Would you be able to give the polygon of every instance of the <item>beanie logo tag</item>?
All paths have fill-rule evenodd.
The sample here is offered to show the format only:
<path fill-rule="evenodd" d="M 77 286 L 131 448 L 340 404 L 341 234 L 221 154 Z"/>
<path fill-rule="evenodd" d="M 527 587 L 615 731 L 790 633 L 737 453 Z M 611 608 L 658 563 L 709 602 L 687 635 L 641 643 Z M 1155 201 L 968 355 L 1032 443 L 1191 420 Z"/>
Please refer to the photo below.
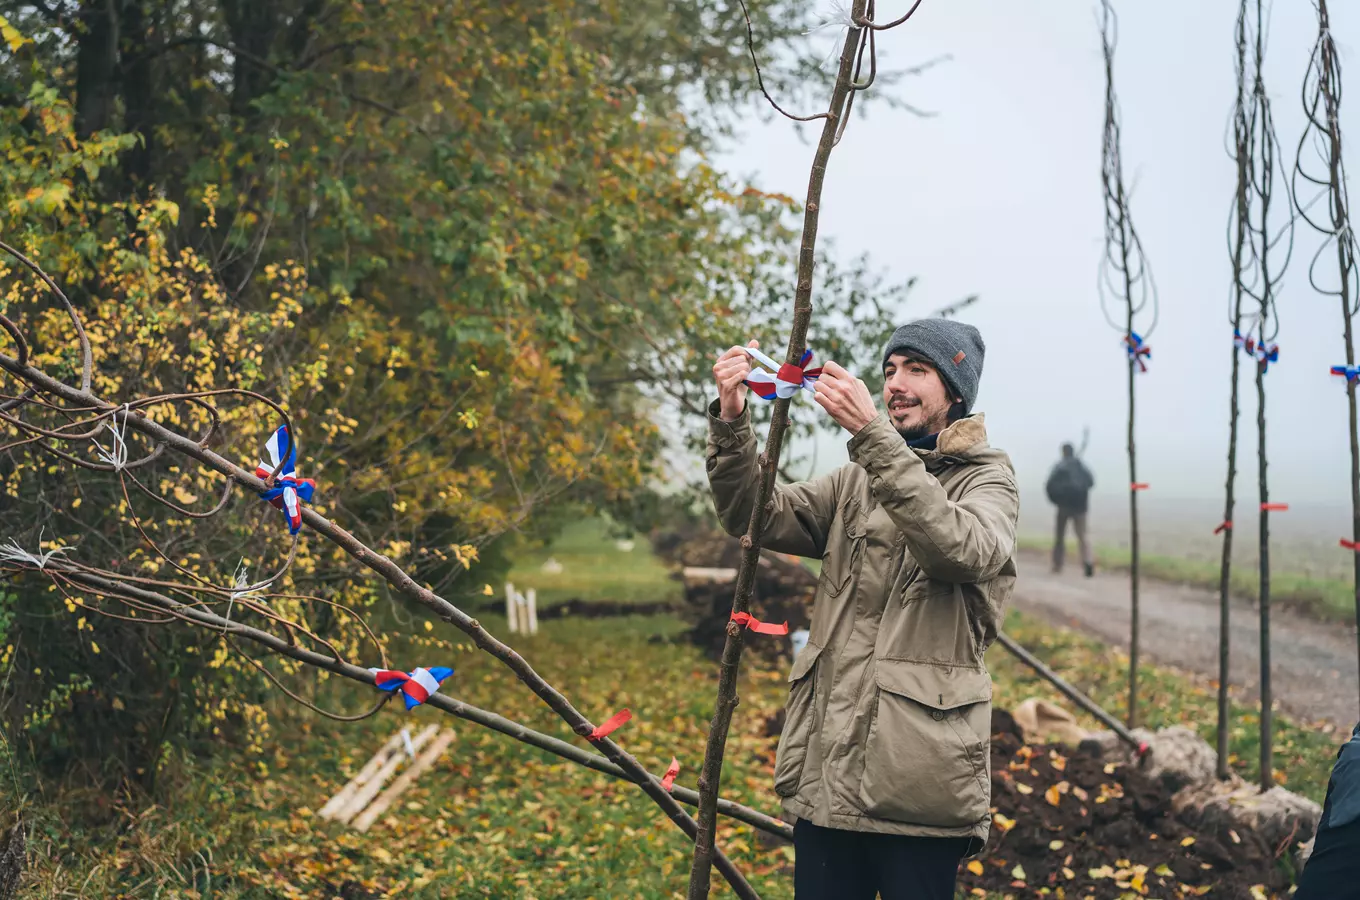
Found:
<path fill-rule="evenodd" d="M 961 350 L 953 356 L 952 362 L 956 365 L 960 364 L 966 357 L 965 352 Z"/>

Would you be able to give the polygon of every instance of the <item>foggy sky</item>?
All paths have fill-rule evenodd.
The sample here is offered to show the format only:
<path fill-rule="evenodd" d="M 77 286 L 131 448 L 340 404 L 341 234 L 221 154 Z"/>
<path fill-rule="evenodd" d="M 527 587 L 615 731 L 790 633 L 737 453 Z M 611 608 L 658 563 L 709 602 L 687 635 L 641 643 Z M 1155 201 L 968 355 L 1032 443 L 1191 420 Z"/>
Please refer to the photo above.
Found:
<path fill-rule="evenodd" d="M 887 90 L 940 115 L 926 120 L 879 104 L 852 121 L 829 163 L 819 231 L 844 258 L 865 252 L 895 279 L 921 278 L 903 322 L 976 292 L 982 300 L 959 317 L 980 328 L 988 348 L 976 410 L 985 411 L 992 443 L 1010 452 L 1027 493 L 1041 484 L 1062 440 L 1079 440 L 1083 425 L 1092 429 L 1088 457 L 1100 490 L 1126 491 L 1126 358 L 1120 336 L 1101 314 L 1096 287 L 1104 236 L 1100 179 L 1104 81 L 1095 3 L 1076 0 L 927 0 L 908 25 L 879 37 L 886 66 L 907 66 L 946 52 L 953 60 Z M 1126 0 L 1117 4 L 1121 26 L 1115 73 L 1122 111 L 1125 176 L 1134 191 L 1131 206 L 1161 293 L 1161 320 L 1150 337 L 1150 371 L 1138 380 L 1139 481 L 1151 482 L 1154 497 L 1210 498 L 1221 494 L 1227 443 L 1231 330 L 1228 320 L 1231 274 L 1226 227 L 1235 189 L 1235 166 L 1224 147 L 1235 92 L 1233 0 Z M 1327 369 L 1344 360 L 1339 301 L 1312 292 L 1305 275 L 1319 239 L 1301 222 L 1297 247 L 1280 299 L 1280 362 L 1266 375 L 1272 501 L 1347 501 L 1349 464 L 1344 383 Z M 1265 75 L 1289 169 L 1302 131 L 1301 83 L 1317 31 L 1311 2 L 1276 3 Z M 792 122 L 751 123 L 718 163 L 768 190 L 804 197 L 816 133 L 800 142 Z M 1342 126 L 1352 167 L 1360 140 L 1360 9 L 1334 1 L 1330 9 L 1345 79 Z M 1255 496 L 1255 370 L 1244 364 L 1240 470 L 1250 481 L 1238 495 Z M 843 436 L 818 445 L 818 469 L 827 471 L 846 460 Z M 822 415 L 807 397 L 798 398 L 794 415 Z M 898 0 L 881 4 L 880 19 L 900 15 Z M 870 360 L 837 360 L 854 371 L 879 365 Z"/>

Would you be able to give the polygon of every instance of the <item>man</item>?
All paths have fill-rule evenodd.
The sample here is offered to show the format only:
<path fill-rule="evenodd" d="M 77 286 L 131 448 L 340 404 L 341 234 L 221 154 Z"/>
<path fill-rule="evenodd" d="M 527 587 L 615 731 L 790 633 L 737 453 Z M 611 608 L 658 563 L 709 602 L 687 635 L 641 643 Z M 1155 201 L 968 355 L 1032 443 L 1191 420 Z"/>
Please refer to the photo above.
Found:
<path fill-rule="evenodd" d="M 1360 725 L 1356 725 L 1350 740 L 1341 747 L 1328 785 L 1323 812 L 1314 841 L 1314 845 L 1298 883 L 1294 900 L 1353 900 L 1360 897 L 1360 846 Z"/>
<path fill-rule="evenodd" d="M 1054 573 L 1062 571 L 1065 552 L 1065 536 L 1068 520 L 1072 521 L 1077 538 L 1085 574 L 1088 578 L 1093 576 L 1094 562 L 1087 530 L 1088 494 L 1094 483 L 1093 476 L 1077 456 L 1071 443 L 1064 443 L 1061 448 L 1061 459 L 1052 469 L 1046 485 L 1047 496 L 1057 507 L 1056 532 L 1052 563 Z"/>
<path fill-rule="evenodd" d="M 953 900 L 959 860 L 983 846 L 990 823 L 989 747 L 991 680 L 982 656 L 998 632 L 1014 580 L 1018 491 L 1009 457 L 987 445 L 983 416 L 972 415 L 985 349 L 976 328 L 944 319 L 926 319 L 897 328 L 883 352 L 885 414 L 877 410 L 866 385 L 833 361 L 826 364 L 815 391 L 816 402 L 849 433 L 849 464 L 815 481 L 776 486 L 767 514 L 764 546 L 822 561 L 808 643 L 794 662 L 775 771 L 775 790 L 795 823 L 796 900 Z M 713 367 L 720 397 L 711 407 L 707 468 L 718 515 L 729 534 L 742 535 L 748 525 L 761 473 L 745 401 L 749 362 L 743 348 L 733 347 Z"/>

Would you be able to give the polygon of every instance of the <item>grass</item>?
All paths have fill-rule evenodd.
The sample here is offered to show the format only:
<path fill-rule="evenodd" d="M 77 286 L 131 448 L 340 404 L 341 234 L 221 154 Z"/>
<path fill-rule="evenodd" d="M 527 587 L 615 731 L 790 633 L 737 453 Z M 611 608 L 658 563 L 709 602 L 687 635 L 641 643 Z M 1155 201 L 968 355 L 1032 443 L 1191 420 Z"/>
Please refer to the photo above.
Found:
<path fill-rule="evenodd" d="M 1271 594 L 1273 603 L 1284 603 L 1323 620 L 1355 623 L 1355 586 L 1349 581 L 1278 569 L 1271 572 Z M 1220 579 L 1220 563 L 1215 560 L 1193 559 L 1145 553 L 1140 553 L 1140 571 L 1151 578 L 1218 591 Z M 1234 563 L 1231 575 L 1232 593 L 1256 601 L 1259 597 L 1259 574 L 1254 563 L 1249 566 Z M 1101 567 L 1127 572 L 1130 565 L 1130 553 L 1127 548 L 1102 545 L 1096 548 L 1096 557 Z M 1023 535 L 1020 540 L 1021 549 L 1048 554 L 1052 550 L 1052 539 Z M 1069 541 L 1069 558 L 1075 544 Z"/>
<path fill-rule="evenodd" d="M 24 900 L 62 896 L 234 900 L 334 897 L 344 882 L 360 883 L 381 896 L 408 898 L 670 898 L 684 895 L 690 849 L 682 835 L 635 789 L 425 707 L 406 713 L 390 706 L 374 719 L 342 725 L 278 702 L 263 757 L 249 757 L 227 749 L 209 761 L 180 760 L 159 805 L 128 801 L 104 826 L 77 826 L 69 812 L 76 799 L 54 785 L 27 803 L 35 834 Z M 626 705 L 635 715 L 615 736 L 653 771 L 661 771 L 674 755 L 683 764 L 678 782 L 693 788 L 712 708 L 715 665 L 676 638 L 683 626 L 677 618 L 665 616 L 548 620 L 536 637 L 517 640 L 517 649 L 597 722 Z M 314 813 L 397 728 L 443 721 L 458 733 L 451 750 L 367 836 L 320 819 Z M 643 545 L 623 555 L 600 527 L 583 523 L 551 548 L 523 559 L 518 570 L 533 574 L 549 552 L 565 565 L 555 590 L 648 600 L 671 596 L 675 586 Z M 452 642 L 413 636 L 393 652 L 413 664 L 451 664 L 458 670 L 445 689 L 467 701 L 570 740 L 566 730 L 503 666 L 455 636 Z M 770 783 L 776 739 L 764 736 L 764 721 L 781 707 L 785 693 L 784 672 L 747 667 L 724 772 L 724 794 L 758 809 L 777 810 Z M 1119 716 L 1128 660 L 1093 640 L 1012 613 L 1006 630 Z M 1277 758 L 1286 786 L 1320 800 L 1340 737 L 1277 720 Z M 1142 673 L 1149 725 L 1189 722 L 1212 742 L 1213 697 L 1209 690 L 1172 671 L 1147 666 Z M 787 900 L 792 896 L 791 849 L 762 845 L 750 828 L 727 824 L 719 840 L 765 898 Z M 998 647 L 989 651 L 998 707 L 1012 707 L 1028 696 L 1062 699 Z M 1235 768 L 1250 779 L 1256 758 L 1254 717 L 1249 709 L 1237 709 L 1232 736 Z M 326 708 L 359 709 L 372 692 L 350 683 L 327 682 L 317 692 Z M 504 621 L 491 614 L 482 620 L 494 633 L 504 634 Z"/>
<path fill-rule="evenodd" d="M 520 590 L 535 588 L 540 609 L 578 598 L 588 601 L 609 601 L 621 603 L 643 603 L 678 602 L 684 593 L 680 583 L 670 577 L 670 570 L 651 553 L 645 539 L 635 540 L 631 550 L 623 550 L 601 519 L 587 519 L 571 525 L 549 546 L 528 551 L 520 556 L 507 578 Z M 542 565 L 552 558 L 562 567 L 558 573 L 544 571 Z"/>

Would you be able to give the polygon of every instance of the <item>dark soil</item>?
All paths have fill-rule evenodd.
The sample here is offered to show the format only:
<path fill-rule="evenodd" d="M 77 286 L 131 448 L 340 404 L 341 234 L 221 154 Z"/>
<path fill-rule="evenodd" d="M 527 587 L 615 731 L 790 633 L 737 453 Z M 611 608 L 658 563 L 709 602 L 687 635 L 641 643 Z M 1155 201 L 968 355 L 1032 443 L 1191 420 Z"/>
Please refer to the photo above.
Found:
<path fill-rule="evenodd" d="M 1252 900 L 1252 886 L 1262 886 L 1267 896 L 1286 896 L 1292 880 L 1288 861 L 1281 860 L 1253 833 L 1212 834 L 1187 828 L 1171 817 L 1171 791 L 1142 775 L 1136 767 L 1104 762 L 1099 756 L 1058 745 L 1025 745 L 1009 713 L 995 711 L 991 752 L 993 824 L 988 844 L 976 860 L 966 862 L 959 875 L 960 891 L 1018 898 L 1041 896 L 1098 900 L 1140 897 L 1174 898 L 1204 896 L 1235 900 Z"/>

